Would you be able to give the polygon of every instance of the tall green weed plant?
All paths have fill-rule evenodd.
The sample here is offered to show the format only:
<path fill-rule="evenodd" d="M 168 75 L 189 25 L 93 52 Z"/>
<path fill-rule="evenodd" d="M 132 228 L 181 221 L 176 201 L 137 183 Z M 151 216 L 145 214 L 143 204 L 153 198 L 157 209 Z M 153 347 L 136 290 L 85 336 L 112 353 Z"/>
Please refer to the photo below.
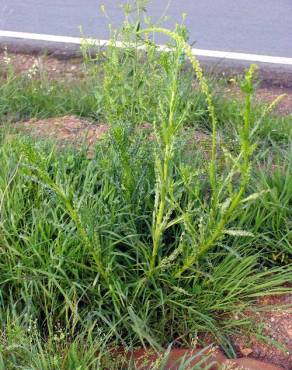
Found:
<path fill-rule="evenodd" d="M 25 324 L 34 319 L 43 339 L 53 337 L 57 326 L 65 329 L 71 339 L 90 329 L 93 335 L 102 330 L 111 346 L 150 346 L 159 349 L 175 340 L 182 346 L 198 341 L 198 333 L 209 332 L 229 354 L 235 355 L 227 337 L 234 327 L 245 325 L 246 321 L 233 319 L 233 313 L 242 311 L 259 297 L 268 294 L 286 292 L 285 283 L 291 280 L 291 264 L 265 269 L 261 267 L 261 255 L 249 242 L 254 236 L 254 226 L 240 222 L 241 217 L 251 205 L 264 200 L 265 193 L 251 186 L 251 173 L 255 156 L 257 133 L 252 117 L 253 81 L 255 66 L 249 68 L 242 83 L 242 90 L 245 94 L 245 106 L 239 117 L 238 136 L 239 145 L 231 151 L 218 140 L 218 121 L 211 91 L 199 64 L 186 40 L 184 29 L 178 26 L 174 32 L 158 27 L 143 29 L 138 25 L 126 30 L 125 48 L 117 47 L 115 38 L 103 56 L 88 60 L 92 65 L 92 77 L 97 79 L 95 94 L 97 105 L 104 104 L 103 117 L 110 125 L 109 135 L 97 144 L 93 160 L 87 158 L 86 150 L 62 149 L 45 141 L 36 141 L 11 133 L 1 138 L 0 159 L 2 170 L 0 176 L 0 271 L 2 332 L 7 326 L 7 318 L 13 313 L 22 317 Z M 195 75 L 205 99 L 206 112 L 211 128 L 209 144 L 205 151 L 208 160 L 202 158 L 200 142 L 196 143 L 191 159 L 185 135 L 188 131 L 187 118 L 194 107 L 189 99 L 190 85 L 182 83 L 186 76 Z M 171 38 L 168 51 L 159 50 L 150 36 L 158 31 Z M 194 71 L 185 75 L 188 63 Z"/>

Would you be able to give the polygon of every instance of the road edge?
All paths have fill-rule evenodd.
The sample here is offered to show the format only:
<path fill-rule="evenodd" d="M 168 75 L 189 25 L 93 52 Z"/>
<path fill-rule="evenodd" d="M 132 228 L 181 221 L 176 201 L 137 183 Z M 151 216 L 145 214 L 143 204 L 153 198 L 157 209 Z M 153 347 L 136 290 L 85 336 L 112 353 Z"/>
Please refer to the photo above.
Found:
<path fill-rule="evenodd" d="M 13 37 L 6 37 L 0 36 L 0 51 L 7 49 L 8 53 L 20 54 L 43 55 L 48 55 L 60 59 L 69 59 L 82 57 L 82 54 L 80 50 L 80 38 L 67 38 L 73 42 L 60 42 L 37 40 Z M 232 77 L 236 75 L 241 75 L 244 71 L 253 61 L 239 60 L 240 59 L 234 60 L 230 58 L 222 58 L 211 56 L 198 56 L 205 73 L 219 76 Z M 292 65 L 255 62 L 259 67 L 258 74 L 261 84 L 267 87 L 271 86 L 292 89 Z M 108 42 L 102 39 L 100 45 L 103 46 L 102 42 Z"/>

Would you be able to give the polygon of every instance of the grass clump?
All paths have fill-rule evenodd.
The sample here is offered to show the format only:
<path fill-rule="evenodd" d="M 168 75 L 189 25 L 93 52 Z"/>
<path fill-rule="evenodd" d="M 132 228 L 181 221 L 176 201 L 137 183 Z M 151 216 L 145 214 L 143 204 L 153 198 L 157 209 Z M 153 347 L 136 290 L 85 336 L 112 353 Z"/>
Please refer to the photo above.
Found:
<path fill-rule="evenodd" d="M 257 298 L 270 293 L 280 294 L 289 290 L 286 285 L 291 279 L 291 214 L 290 157 L 273 173 L 263 170 L 265 148 L 276 145 L 271 162 L 275 162 L 276 152 L 280 153 L 289 140 L 289 133 L 278 142 L 276 136 L 267 143 L 252 109 L 254 65 L 247 71 L 241 87 L 246 99 L 242 109 L 232 112 L 236 117 L 232 140 L 216 110 L 217 104 L 199 64 L 185 40 L 183 29 L 179 27 L 173 32 L 157 27 L 141 30 L 136 24 L 132 38 L 125 38 L 125 49 L 117 48 L 114 40 L 101 59 L 89 60 L 91 81 L 82 81 L 78 87 L 86 94 L 84 99 L 74 100 L 71 90 L 50 90 L 49 98 L 43 99 L 39 80 L 29 81 L 11 75 L 1 87 L 0 115 L 3 121 L 16 109 L 20 118 L 74 113 L 106 120 L 111 128 L 106 138 L 97 144 L 93 159 L 87 159 L 86 149 L 60 148 L 45 140 L 37 141 L 12 132 L 2 134 L 0 153 L 0 280 L 1 366 L 8 368 L 19 364 L 33 368 L 115 368 L 105 363 L 111 357 L 104 349 L 119 346 L 151 346 L 159 350 L 175 340 L 181 346 L 200 340 L 200 333 L 210 333 L 229 355 L 235 355 L 228 337 L 234 327 L 244 326 L 246 322 L 233 319 L 233 313 L 242 311 L 255 303 Z M 190 153 L 189 138 L 195 128 L 209 128 L 208 144 L 203 153 L 198 141 Z M 169 52 L 160 52 L 147 34 L 162 32 L 172 39 Z M 201 90 L 192 88 L 189 76 L 196 77 Z M 31 92 L 33 87 L 37 99 L 30 94 L 24 97 L 23 92 Z M 25 338 L 23 345 L 15 346 L 21 338 Z M 191 63 L 193 70 L 187 69 L 187 58 Z M 33 322 L 34 334 L 27 334 Z M 150 122 L 150 132 L 142 127 Z"/>

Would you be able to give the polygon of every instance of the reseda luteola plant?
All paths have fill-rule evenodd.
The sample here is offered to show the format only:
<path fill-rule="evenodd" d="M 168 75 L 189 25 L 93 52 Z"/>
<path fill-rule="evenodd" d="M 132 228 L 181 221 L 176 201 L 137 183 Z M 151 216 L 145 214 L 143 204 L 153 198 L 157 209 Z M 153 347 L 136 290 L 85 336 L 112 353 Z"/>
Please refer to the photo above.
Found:
<path fill-rule="evenodd" d="M 37 322 L 41 340 L 55 337 L 55 326 L 60 323 L 69 335 L 63 339 L 66 345 L 84 331 L 96 339 L 102 332 L 102 349 L 97 342 L 90 347 L 90 354 L 103 353 L 103 348 L 114 348 L 118 345 L 150 345 L 157 349 L 176 338 L 188 346 L 199 333 L 210 332 L 227 351 L 230 347 L 227 341 L 232 329 L 245 324 L 245 320 L 234 320 L 234 313 L 243 312 L 251 300 L 263 295 L 286 291 L 285 283 L 291 280 L 291 266 L 265 269 L 258 262 L 262 255 L 254 244 L 254 239 L 224 238 L 225 234 L 240 236 L 250 235 L 248 231 L 258 232 L 252 224 L 258 221 L 258 208 L 248 212 L 247 203 L 262 195 L 270 185 L 258 183 L 255 187 L 250 180 L 250 169 L 255 147 L 251 140 L 261 121 L 251 124 L 252 79 L 255 67 L 248 70 L 242 85 L 246 98 L 243 116 L 237 115 L 239 139 L 230 153 L 217 139 L 219 133 L 225 138 L 220 121 L 220 114 L 216 114 L 208 83 L 197 60 L 183 38 L 179 28 L 174 33 L 157 27 L 142 31 L 135 27 L 133 37 L 125 38 L 124 48 L 118 48 L 114 39 L 101 64 L 94 63 L 93 74 L 88 75 L 92 88 L 80 90 L 88 99 L 80 105 L 100 122 L 107 122 L 111 131 L 99 141 L 91 158 L 87 158 L 87 148 L 62 148 L 15 134 L 1 137 L 0 160 L 2 167 L 0 175 L 0 246 L 0 326 L 7 327 L 5 320 L 16 322 L 14 314 L 25 328 L 27 319 Z M 209 164 L 202 160 L 200 144 L 193 151 L 184 139 L 192 139 L 193 125 L 198 123 L 201 130 L 207 118 L 212 127 L 211 147 Z M 77 99 L 64 107 L 65 99 L 56 87 L 50 105 L 61 106 L 56 110 L 42 106 L 48 99 L 24 104 L 29 118 L 37 109 L 49 116 L 61 111 L 71 112 L 70 104 L 76 108 Z M 154 44 L 140 38 L 142 34 L 158 31 L 167 35 L 176 42 L 166 53 Z M 16 112 L 27 98 L 27 89 L 22 90 L 22 103 L 10 101 L 16 85 L 12 84 L 4 95 L 3 112 Z M 278 225 L 283 220 L 289 229 L 289 213 L 283 210 L 283 196 L 277 198 L 274 218 Z M 291 198 L 289 183 L 281 174 L 277 186 L 280 190 L 284 188 L 286 209 Z M 186 56 L 190 60 L 203 92 L 193 88 L 193 72 L 185 67 Z M 271 218 L 269 208 L 272 201 L 268 196 L 264 201 L 262 223 Z M 278 233 L 274 240 L 282 247 L 282 234 Z M 80 343 L 81 358 L 84 358 L 84 345 Z M 140 128 L 144 122 L 150 122 L 146 130 Z M 78 95 L 79 90 L 70 89 L 70 94 Z M 198 95 L 200 104 L 193 103 Z M 155 135 L 148 134 L 153 126 Z M 234 228 L 239 223 L 244 230 Z M 243 222 L 244 216 L 251 223 Z"/>
<path fill-rule="evenodd" d="M 217 119 L 211 93 L 199 62 L 194 55 L 190 46 L 179 33 L 158 27 L 153 27 L 138 31 L 137 35 L 148 34 L 154 32 L 162 33 L 174 40 L 177 45 L 169 52 L 173 53 L 175 62 L 171 69 L 170 80 L 168 88 L 168 112 L 159 125 L 154 121 L 154 131 L 159 145 L 159 149 L 155 156 L 156 185 L 152 229 L 152 251 L 150 256 L 148 276 L 152 276 L 158 268 L 162 269 L 182 255 L 182 265 L 174 273 L 177 278 L 194 265 L 212 248 L 225 233 L 235 235 L 246 235 L 249 234 L 239 230 L 226 230 L 227 223 L 232 220 L 237 209 L 241 202 L 250 178 L 250 157 L 255 147 L 250 144 L 250 125 L 251 103 L 253 88 L 253 77 L 256 66 L 252 65 L 246 74 L 242 88 L 246 95 L 243 125 L 240 131 L 241 150 L 237 157 L 224 149 L 226 163 L 231 162 L 232 164 L 226 177 L 218 174 L 217 167 Z M 203 222 L 203 231 L 196 231 L 194 225 L 198 223 L 190 215 L 189 209 L 181 208 L 173 193 L 175 186 L 172 176 L 173 170 L 173 159 L 176 152 L 176 145 L 177 137 L 184 122 L 184 115 L 175 115 L 178 103 L 178 77 L 182 66 L 181 62 L 183 54 L 189 59 L 207 103 L 208 111 L 212 129 L 212 138 L 211 153 L 208 172 L 211 192 L 209 209 L 205 210 L 206 216 Z M 63 199 L 65 205 L 80 234 L 81 238 L 93 254 L 101 276 L 109 283 L 107 275 L 100 259 L 100 253 L 95 251 L 96 247 L 91 246 L 86 232 L 74 208 L 55 184 L 50 183 L 50 187 Z M 183 229 L 180 241 L 171 255 L 165 256 L 161 253 L 163 235 L 167 229 L 179 224 Z M 183 252 L 186 245 L 186 234 L 192 239 L 185 256 Z M 240 183 L 233 187 L 234 176 L 240 172 Z M 179 211 L 177 219 L 171 221 L 171 216 L 174 210 Z M 47 183 L 51 181 L 39 170 L 39 175 Z M 115 55 L 114 65 L 118 68 L 118 54 Z M 158 255 L 162 255 L 162 259 L 158 262 Z M 115 48 L 114 40 L 110 48 Z"/>
<path fill-rule="evenodd" d="M 179 131 L 184 119 L 174 120 L 177 98 L 177 76 L 181 54 L 184 53 L 190 61 L 207 102 L 208 110 L 212 128 L 212 138 L 211 157 L 209 165 L 209 177 L 211 189 L 211 204 L 204 234 L 200 241 L 196 241 L 190 254 L 183 258 L 182 266 L 175 272 L 175 276 L 179 277 L 209 251 L 225 233 L 235 235 L 248 235 L 248 232 L 237 230 L 224 230 L 228 223 L 233 217 L 242 200 L 250 178 L 250 158 L 255 148 L 250 141 L 250 127 L 251 105 L 253 90 L 253 78 L 256 66 L 251 64 L 241 88 L 245 94 L 245 110 L 243 120 L 243 125 L 240 131 L 240 140 L 241 146 L 239 155 L 235 157 L 225 150 L 225 157 L 233 163 L 226 178 L 218 180 L 216 165 L 217 159 L 217 120 L 211 93 L 199 62 L 194 55 L 190 46 L 178 33 L 159 27 L 154 27 L 140 31 L 147 34 L 155 32 L 164 34 L 176 41 L 176 65 L 173 72 L 170 87 L 169 110 L 167 122 L 162 122 L 161 132 L 156 132 L 156 137 L 163 142 L 162 157 L 156 156 L 156 163 L 157 181 L 155 207 L 153 215 L 153 246 L 149 273 L 151 277 L 157 266 L 157 258 L 163 234 L 170 225 L 169 220 L 173 208 L 167 206 L 173 184 L 171 176 L 172 159 L 174 155 L 174 147 L 176 139 L 176 135 Z M 188 231 L 193 227 L 187 224 L 191 222 L 185 210 L 181 210 L 182 214 L 177 221 L 171 221 L 172 225 L 182 222 Z M 160 266 L 164 266 L 167 261 L 172 261 L 181 253 L 182 249 L 180 245 L 171 255 L 162 260 Z M 239 172 L 241 177 L 239 185 L 235 188 L 233 184 L 234 175 Z M 229 196 L 224 199 L 221 195 L 226 196 L 226 188 Z M 184 242 L 183 236 L 180 241 Z"/>

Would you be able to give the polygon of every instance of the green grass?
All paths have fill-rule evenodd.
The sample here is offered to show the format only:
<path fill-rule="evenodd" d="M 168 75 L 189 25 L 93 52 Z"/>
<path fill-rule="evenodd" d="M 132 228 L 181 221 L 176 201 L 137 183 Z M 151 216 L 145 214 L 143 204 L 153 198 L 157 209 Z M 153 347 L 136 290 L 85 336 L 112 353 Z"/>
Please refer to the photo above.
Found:
<path fill-rule="evenodd" d="M 15 75 L 12 71 L 5 79 L 2 75 L 0 90 L 0 114 L 1 120 L 12 121 L 24 120 L 32 117 L 39 118 L 44 118 L 68 114 L 74 114 L 94 119 L 100 118 L 98 112 L 100 108 L 94 94 L 95 84 L 91 82 L 89 78 L 82 80 L 74 81 L 54 81 L 50 82 L 45 78 L 30 78 L 27 76 Z"/>
<path fill-rule="evenodd" d="M 280 294 L 288 290 L 287 284 L 291 279 L 291 208 L 292 199 L 291 166 L 291 119 L 266 115 L 270 109 L 252 105 L 254 68 L 250 68 L 241 82 L 246 101 L 234 103 L 212 94 L 214 82 L 204 77 L 197 61 L 190 54 L 183 29 L 178 27 L 174 33 L 157 27 L 146 32 L 164 32 L 174 40 L 172 53 L 160 53 L 139 28 L 126 25 L 123 35 L 127 47 L 122 50 L 112 46 L 94 58 L 86 58 L 87 72 L 82 80 L 49 82 L 43 75 L 32 79 L 14 74 L 12 70 L 3 71 L 0 90 L 0 118 L 3 125 L 0 152 L 0 368 L 59 369 L 94 369 L 119 368 L 118 364 L 107 364 L 111 357 L 107 349 L 118 346 L 150 346 L 158 350 L 176 341 L 177 345 L 188 346 L 199 333 L 210 333 L 229 355 L 234 355 L 229 336 L 235 328 L 245 326 L 247 322 L 234 320 L 232 313 L 239 312 L 256 303 L 257 298 L 271 293 Z M 46 140 L 34 140 L 10 129 L 12 121 L 29 118 L 58 116 L 63 114 L 73 114 L 109 123 L 110 131 L 106 138 L 96 145 L 94 158 L 88 160 L 85 149 L 61 148 Z M 206 132 L 211 138 L 204 144 L 194 142 L 190 148 L 189 139 L 195 130 Z M 147 121 L 152 124 L 152 140 L 145 130 L 136 129 Z M 146 46 L 146 54 L 137 48 L 142 45 Z M 193 70 L 186 66 L 189 57 Z M 129 37 L 136 45 L 127 44 Z"/>

